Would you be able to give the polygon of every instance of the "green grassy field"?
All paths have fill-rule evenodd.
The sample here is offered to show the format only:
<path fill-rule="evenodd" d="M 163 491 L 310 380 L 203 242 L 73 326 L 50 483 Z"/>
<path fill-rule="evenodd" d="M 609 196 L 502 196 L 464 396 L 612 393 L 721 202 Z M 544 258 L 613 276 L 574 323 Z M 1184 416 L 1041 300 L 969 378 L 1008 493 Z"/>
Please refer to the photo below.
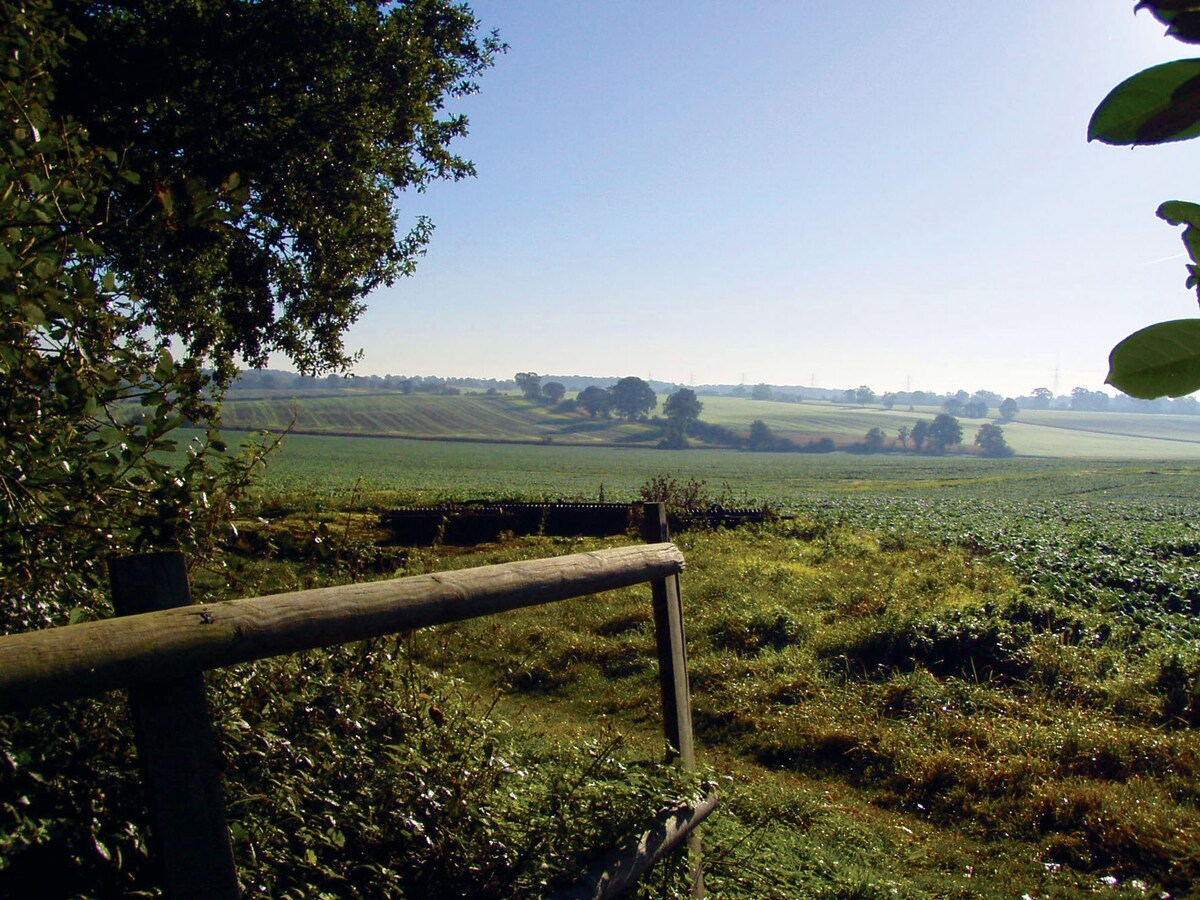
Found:
<path fill-rule="evenodd" d="M 473 441 L 517 442 L 559 441 L 574 444 L 620 444 L 658 439 L 660 429 L 651 425 L 611 420 L 592 421 L 585 416 L 558 414 L 515 395 L 479 395 L 439 396 L 416 394 L 344 392 L 340 395 L 227 401 L 222 408 L 222 422 L 227 428 L 283 431 L 291 427 L 295 432 Z"/>
<path fill-rule="evenodd" d="M 662 436 L 660 425 L 588 418 L 581 414 L 557 413 L 513 395 L 481 395 L 441 396 L 348 391 L 335 395 L 226 401 L 222 422 L 229 428 L 283 431 L 290 426 L 296 433 L 402 437 L 424 439 L 613 446 L 653 446 Z M 1030 410 L 1021 412 L 1015 422 L 1003 425 L 1007 441 L 1019 455 L 1073 458 L 1200 459 L 1200 417 Z M 940 411 L 934 407 L 897 410 L 817 402 L 790 404 L 725 397 L 704 398 L 703 420 L 744 434 L 755 419 L 761 419 L 780 436 L 802 443 L 827 436 L 844 445 L 860 441 L 870 428 L 880 427 L 892 444 L 902 426 L 910 428 L 919 419 L 931 420 Z M 995 420 L 962 420 L 965 444 L 971 445 L 978 426 Z"/>
<path fill-rule="evenodd" d="M 968 457 L 873 456 L 753 453 L 716 450 L 667 451 L 631 448 L 483 444 L 326 436 L 289 435 L 278 454 L 268 460 L 265 488 L 274 492 L 296 492 L 318 497 L 344 497 L 353 492 L 366 495 L 393 495 L 398 502 L 434 502 L 453 499 L 530 497 L 544 499 L 598 499 L 602 487 L 608 500 L 635 500 L 638 488 L 656 474 L 706 481 L 709 491 L 738 503 L 765 500 L 784 506 L 829 495 L 886 495 L 915 496 L 927 493 L 960 498 L 1059 497 L 1099 492 L 1116 501 L 1175 491 L 1180 497 L 1194 495 L 1200 485 L 1200 461 L 1163 460 L 1129 461 L 1074 459 L 1024 459 L 990 460 Z"/>
<path fill-rule="evenodd" d="M 208 601 L 585 551 L 635 540 L 526 537 L 468 548 L 395 546 L 378 514 L 399 503 L 487 497 L 596 499 L 633 499 L 648 478 L 703 479 L 709 499 L 772 503 L 783 516 L 755 527 L 676 534 L 688 564 L 682 576 L 696 737 L 723 805 L 705 827 L 706 869 L 712 896 L 759 898 L 1039 898 L 1200 896 L 1200 465 L 1190 461 L 765 454 L 473 443 L 292 435 L 270 461 L 258 494 L 239 500 L 236 528 L 213 535 L 220 552 L 194 561 L 192 596 Z M 648 592 L 643 587 L 224 670 L 207 678 L 221 745 L 232 838 L 245 893 L 257 896 L 545 896 L 687 785 L 665 780 Z M 0 716 L 0 776 L 20 802 L 0 806 L 0 895 L 25 872 L 38 872 L 46 896 L 84 896 L 100 871 L 115 894 L 148 891 L 154 881 L 122 700 L 111 698 L 48 711 L 30 724 Z M 636 896 L 683 897 L 680 868 L 667 865 Z"/>
<path fill-rule="evenodd" d="M 631 499 L 652 475 L 704 479 L 711 494 L 771 501 L 796 518 L 757 528 L 677 535 L 689 563 L 683 577 L 697 734 L 726 802 L 707 832 L 711 887 L 719 897 L 1079 897 L 1099 892 L 1111 897 L 1192 896 L 1200 871 L 1200 576 L 1194 563 L 1200 544 L 1200 462 L 885 457 L 485 445 L 296 436 L 268 470 L 268 486 L 289 498 L 269 516 L 324 516 L 324 540 L 353 542 L 353 527 L 390 502 L 493 496 L 594 498 L 603 482 L 607 499 Z M 504 687 L 495 709 L 545 740 L 575 741 L 599 728 L 620 730 L 633 759 L 654 757 L 659 731 L 651 631 L 644 592 L 634 591 L 422 632 L 412 645 L 419 661 L 481 694 Z M 530 538 L 464 552 L 408 551 L 400 570 L 415 573 L 572 552 L 619 541 Z"/>

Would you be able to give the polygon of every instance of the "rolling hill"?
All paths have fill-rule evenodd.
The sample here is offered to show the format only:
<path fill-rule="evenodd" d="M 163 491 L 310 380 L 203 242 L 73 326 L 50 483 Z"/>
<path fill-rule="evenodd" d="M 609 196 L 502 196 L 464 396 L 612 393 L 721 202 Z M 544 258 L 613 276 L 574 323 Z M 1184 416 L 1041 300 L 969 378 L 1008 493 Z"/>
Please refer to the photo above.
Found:
<path fill-rule="evenodd" d="M 472 394 L 449 396 L 347 390 L 331 395 L 226 400 L 222 424 L 229 429 L 283 431 L 290 427 L 294 433 L 468 441 L 532 443 L 602 446 L 655 446 L 662 434 L 658 423 L 592 419 L 581 413 L 556 412 L 512 394 Z M 1019 455 L 1070 458 L 1200 459 L 1200 416 L 1029 410 L 1002 426 L 1008 442 Z M 802 443 L 828 436 L 841 446 L 859 442 L 870 428 L 881 428 L 892 445 L 900 428 L 938 415 L 937 407 L 891 409 L 822 402 L 784 403 L 729 397 L 705 397 L 702 420 L 744 434 L 755 419 L 762 419 L 777 435 Z M 961 419 L 965 442 L 970 445 L 979 426 L 996 419 Z"/>

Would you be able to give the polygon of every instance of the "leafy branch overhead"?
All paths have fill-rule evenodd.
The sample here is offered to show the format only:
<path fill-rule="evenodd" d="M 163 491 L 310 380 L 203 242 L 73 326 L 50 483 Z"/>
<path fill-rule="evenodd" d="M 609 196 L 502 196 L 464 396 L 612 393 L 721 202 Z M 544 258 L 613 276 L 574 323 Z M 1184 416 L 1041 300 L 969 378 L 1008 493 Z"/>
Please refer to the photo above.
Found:
<path fill-rule="evenodd" d="M 6 102 L 0 145 L 0 463 L 0 597 L 0 632 L 62 623 L 72 608 L 101 608 L 104 554 L 182 545 L 193 560 L 204 556 L 271 442 L 243 457 L 228 451 L 217 430 L 224 391 L 239 365 L 262 366 L 273 353 L 287 357 L 302 372 L 342 371 L 354 357 L 342 341 L 369 291 L 412 270 L 430 233 L 428 222 L 402 220 L 396 201 L 403 190 L 472 175 L 472 164 L 450 149 L 468 125 L 445 104 L 475 90 L 474 80 L 504 48 L 494 35 L 482 35 L 471 9 L 453 0 L 279 2 L 164 0 L 142 3 L 77 0 L 0 0 L 0 33 L 6 37 L 0 91 Z M 198 427 L 190 446 L 175 439 L 184 424 Z"/>
<path fill-rule="evenodd" d="M 1185 59 L 1154 66 L 1127 79 L 1111 91 L 1095 110 L 1088 127 L 1088 139 L 1114 145 L 1132 146 L 1175 142 L 1200 136 L 1200 59 Z M 1180 397 L 1200 389 L 1200 319 L 1184 319 L 1153 324 L 1125 338 L 1111 351 L 1108 383 L 1133 396 L 1147 399 L 1164 396 Z M 1187 43 L 1200 43 L 1200 3 L 1195 0 L 1140 0 L 1134 11 L 1145 9 L 1166 26 L 1168 35 Z M 1200 290 L 1200 204 L 1178 200 L 1161 203 L 1157 215 L 1172 225 L 1185 225 L 1182 238 L 1189 257 L 1187 287 Z"/>

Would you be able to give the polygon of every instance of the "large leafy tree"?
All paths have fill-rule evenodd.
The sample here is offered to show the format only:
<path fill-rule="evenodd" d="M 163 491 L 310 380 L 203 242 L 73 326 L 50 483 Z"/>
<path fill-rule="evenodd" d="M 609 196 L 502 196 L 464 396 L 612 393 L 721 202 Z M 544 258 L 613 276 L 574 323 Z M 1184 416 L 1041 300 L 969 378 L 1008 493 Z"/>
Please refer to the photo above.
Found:
<path fill-rule="evenodd" d="M 703 408 L 703 404 L 691 388 L 682 388 L 666 397 L 663 407 L 663 413 L 669 420 L 682 422 L 685 427 L 687 423 L 698 419 Z"/>
<path fill-rule="evenodd" d="M 1007 442 L 1000 427 L 991 423 L 980 426 L 974 440 L 974 445 L 978 447 L 982 456 L 992 458 L 1003 458 L 1013 456 L 1014 452 Z"/>
<path fill-rule="evenodd" d="M 691 388 L 682 388 L 667 397 L 663 405 L 663 411 L 667 420 L 662 447 L 681 449 L 687 446 L 686 436 L 689 424 L 699 418 L 703 405 Z"/>
<path fill-rule="evenodd" d="M 94 144 L 118 152 L 123 170 L 139 177 L 114 181 L 101 199 L 106 223 L 102 255 L 155 332 L 181 340 L 190 356 L 214 362 L 225 377 L 238 359 L 261 365 L 273 351 L 285 354 L 303 370 L 338 370 L 350 363 L 342 332 L 361 314 L 367 293 L 411 270 L 431 232 L 423 218 L 401 227 L 398 192 L 472 174 L 471 163 L 450 151 L 450 142 L 467 131 L 466 117 L 444 113 L 446 99 L 469 93 L 499 47 L 494 37 L 479 38 L 471 10 L 449 0 L 410 0 L 401 3 L 342 0 L 205 0 L 67 0 L 61 7 L 84 39 L 67 45 L 53 109 L 85 126 Z"/>
<path fill-rule="evenodd" d="M 1118 85 L 1098 106 L 1089 122 L 1088 139 L 1116 145 L 1158 144 L 1200 137 L 1200 59 L 1185 59 L 1148 68 Z M 1153 324 L 1124 339 L 1112 350 L 1107 382 L 1133 396 L 1147 399 L 1164 396 L 1178 397 L 1200 389 L 1200 318 L 1189 318 Z M 1189 44 L 1200 44 L 1200 3 L 1195 0 L 1139 0 L 1134 11 L 1145 9 L 1166 26 L 1168 35 Z M 1200 290 L 1200 204 L 1176 200 L 1160 204 L 1157 214 L 1171 225 L 1184 225 L 1183 241 L 1189 257 L 1187 287 Z"/>
<path fill-rule="evenodd" d="M 947 448 L 962 443 L 963 432 L 959 421 L 952 415 L 943 413 L 936 416 L 929 428 L 927 441 L 931 451 L 936 454 L 943 454 Z"/>
<path fill-rule="evenodd" d="M 609 391 L 594 385 L 590 385 L 577 394 L 576 401 L 579 407 L 588 413 L 589 417 L 594 418 L 598 415 L 609 416 L 612 408 L 612 396 Z"/>
<path fill-rule="evenodd" d="M 222 388 L 238 364 L 259 364 L 278 351 L 307 371 L 336 370 L 350 362 L 341 338 L 369 290 L 410 269 L 430 231 L 426 222 L 398 231 L 397 193 L 472 171 L 448 146 L 467 127 L 464 119 L 442 113 L 446 99 L 473 90 L 472 79 L 500 49 L 493 38 L 479 38 L 469 9 L 443 0 L 400 3 L 304 2 L 111 2 L 0 0 L 0 32 L 7 37 L 0 78 L 5 139 L 0 146 L 0 593 L 0 631 L 62 622 L 67 609 L 99 600 L 102 556 L 114 550 L 165 545 L 203 552 L 258 459 L 229 457 L 215 430 Z M 210 427 L 183 455 L 171 435 L 185 421 Z"/>
<path fill-rule="evenodd" d="M 635 376 L 622 377 L 610 390 L 613 409 L 618 415 L 629 420 L 645 417 L 656 407 L 657 401 L 654 391 L 646 381 Z"/>

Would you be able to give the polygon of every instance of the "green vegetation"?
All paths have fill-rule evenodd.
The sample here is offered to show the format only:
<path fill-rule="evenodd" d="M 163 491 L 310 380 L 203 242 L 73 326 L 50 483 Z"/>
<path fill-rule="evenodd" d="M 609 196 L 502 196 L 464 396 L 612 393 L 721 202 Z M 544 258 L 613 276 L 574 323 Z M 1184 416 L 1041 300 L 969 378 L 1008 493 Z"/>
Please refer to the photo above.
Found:
<path fill-rule="evenodd" d="M 1200 72 L 1200 60 L 1186 59 L 1151 67 L 1127 79 L 1109 93 L 1094 112 L 1088 128 L 1088 138 L 1116 145 L 1151 145 L 1190 139 L 1200 135 L 1200 110 L 1194 97 Z M 1112 351 L 1107 382 L 1136 397 L 1181 396 L 1200 389 L 1200 319 L 1185 319 L 1149 325 L 1121 341 Z M 1167 35 L 1190 44 L 1200 42 L 1200 4 L 1185 0 L 1140 0 L 1134 10 L 1148 9 L 1154 17 L 1167 26 Z M 1183 242 L 1189 256 L 1187 287 L 1200 289 L 1200 204 L 1175 200 L 1160 204 L 1157 214 L 1171 225 L 1184 225 Z"/>
<path fill-rule="evenodd" d="M 1197 751 L 1200 585 L 1192 564 L 1200 538 L 1195 491 L 1200 466 L 945 458 L 802 457 L 712 452 L 680 455 L 673 480 L 683 491 L 706 477 L 731 496 L 768 496 L 795 519 L 748 531 L 679 535 L 689 562 L 683 586 L 691 646 L 697 730 L 727 800 L 707 831 L 710 885 L 730 896 L 881 896 L 894 888 L 904 895 L 960 897 L 1006 895 L 1079 896 L 1114 877 L 1117 896 L 1162 888 L 1184 897 L 1197 874 Z M 652 754 L 659 735 L 646 598 L 627 592 L 576 606 L 522 612 L 418 635 L 414 645 L 423 663 L 476 684 L 505 683 L 514 693 L 500 701 L 546 734 L 568 736 L 599 720 L 625 731 L 630 745 Z M 431 474 L 459 467 L 463 483 L 490 484 L 498 496 L 518 492 L 522 473 L 561 497 L 603 479 L 608 497 L 631 497 L 662 454 L 651 451 L 420 444 Z M 585 541 L 532 539 L 443 558 L 428 550 L 412 554 L 408 567 L 466 566 L 596 547 Z M 347 469 L 342 502 L 380 503 L 365 481 L 352 495 Z M 314 438 L 313 456 L 328 461 L 334 440 Z M 404 442 L 340 441 L 388 448 Z M 417 458 L 404 457 L 395 470 L 412 469 Z M 567 458 L 581 471 L 561 472 Z"/>
<path fill-rule="evenodd" d="M 0 254 L 0 567 L 0 630 L 63 623 L 72 607 L 93 608 L 102 598 L 104 553 L 182 546 L 195 558 L 206 556 L 263 451 L 231 459 L 215 429 L 221 397 L 239 359 L 261 364 L 278 352 L 306 373 L 343 369 L 351 363 L 341 333 L 360 315 L 365 294 L 411 270 L 428 237 L 428 222 L 397 234 L 399 192 L 471 174 L 471 164 L 449 151 L 467 119 L 446 113 L 446 101 L 464 96 L 502 48 L 494 36 L 481 36 L 469 8 L 452 2 L 276 4 L 171 0 L 142 5 L 6 0 L 0 6 L 7 60 L 0 74 L 7 111 L 0 169 L 3 239 Z M 186 454 L 170 455 L 184 421 L 205 429 Z"/>
<path fill-rule="evenodd" d="M 1130 890 L 1164 888 L 1184 897 L 1200 874 L 1198 793 L 1200 762 L 1195 740 L 1199 664 L 1191 615 L 1173 615 L 1152 602 L 1130 618 L 1112 590 L 1080 590 L 1094 574 L 1112 577 L 1104 552 L 1082 556 L 1083 534 L 1057 544 L 1076 555 L 1071 585 L 1029 587 L 1019 571 L 980 556 L 982 543 L 965 548 L 917 536 L 904 508 L 875 510 L 891 524 L 866 531 L 850 523 L 855 512 L 834 507 L 812 517 L 739 532 L 693 533 L 678 537 L 690 563 L 684 580 L 697 734 L 730 798 L 707 832 L 710 886 L 736 896 L 832 896 L 901 894 L 918 896 L 1081 895 L 1110 877 Z M 616 598 L 576 607 L 525 612 L 421 635 L 416 650 L 429 664 L 473 678 L 505 677 L 521 704 L 558 723 L 640 721 L 648 741 L 657 727 L 651 627 L 645 602 Z M 1030 520 L 988 511 L 972 520 L 1035 555 L 1046 530 Z M 550 542 L 534 542 L 454 560 L 457 566 L 558 549 Z M 1106 537 L 1129 526 L 1125 517 L 1084 529 Z M 1174 586 L 1200 600 L 1194 580 L 1179 565 Z"/>
<path fill-rule="evenodd" d="M 227 428 L 315 434 L 357 435 L 502 442 L 549 442 L 572 445 L 655 446 L 671 435 L 671 420 L 627 421 L 606 417 L 610 395 L 598 388 L 581 391 L 575 408 L 548 407 L 539 388 L 539 400 L 492 392 L 447 396 L 347 390 L 331 395 L 226 400 L 221 421 Z M 851 448 L 873 429 L 879 428 L 886 451 L 914 451 L 908 436 L 918 420 L 932 421 L 940 412 L 927 406 L 908 410 L 812 403 L 794 404 L 725 397 L 705 397 L 701 405 L 703 421 L 686 420 L 691 447 L 728 447 L 734 442 L 745 441 L 754 449 L 778 449 L 779 440 L 801 447 L 819 444 L 821 449 Z M 1003 424 L 1003 437 L 1018 455 L 1085 458 L 1191 459 L 1200 455 L 1200 420 L 1195 416 L 1060 410 L 1022 410 L 1017 419 Z M 962 442 L 971 447 L 980 428 L 995 422 L 970 420 L 963 422 Z M 755 438 L 755 421 L 767 428 Z"/>
<path fill-rule="evenodd" d="M 463 552 L 379 547 L 376 514 L 390 504 L 486 496 L 636 499 L 666 458 L 677 465 L 655 482 L 674 494 L 716 494 L 728 502 L 766 499 L 789 518 L 747 531 L 680 534 L 698 736 L 724 799 L 705 836 L 710 887 L 725 896 L 998 896 L 1081 896 L 1112 877 L 1114 897 L 1167 888 L 1182 898 L 1200 872 L 1197 755 L 1200 587 L 1193 564 L 1200 537 L 1196 465 L 943 457 L 702 453 L 291 435 L 268 463 L 262 497 L 246 508 L 219 559 L 192 572 L 199 596 L 248 595 L 381 574 L 413 573 L 564 553 L 620 542 L 533 538 Z M 231 671 L 213 681 L 241 877 L 248 887 L 271 894 L 423 892 L 444 884 L 471 896 L 530 896 L 571 880 L 593 848 L 619 841 L 637 818 L 690 788 L 648 765 L 662 751 L 646 591 L 624 592 Z M 29 804 L 5 811 L 0 882 L 48 865 L 50 896 L 91 884 L 133 889 L 150 879 L 132 766 L 113 700 L 74 704 L 0 721 L 4 781 Z M 681 884 L 670 866 L 645 891 L 670 896 Z M 95 746 L 127 749 L 97 758 Z"/>
<path fill-rule="evenodd" d="M 697 729 L 725 798 L 707 843 L 711 887 L 726 896 L 967 896 L 1191 891 L 1200 874 L 1200 653 L 1196 436 L 1189 421 L 1105 418 L 1107 399 L 1077 388 L 1070 414 L 1024 409 L 1003 437 L 981 420 L 966 434 L 951 413 L 982 419 L 1000 398 L 957 394 L 938 409 L 852 389 L 841 404 L 781 404 L 764 384 L 748 399 L 700 399 L 681 390 L 654 421 L 655 393 L 638 377 L 568 402 L 565 385 L 520 372 L 521 396 L 397 393 L 221 402 L 238 358 L 257 364 L 279 351 L 304 372 L 342 371 L 352 361 L 341 340 L 369 291 L 411 270 L 429 235 L 425 221 L 398 235 L 396 193 L 472 172 L 449 148 L 467 121 L 444 110 L 503 49 L 455 2 L 275 4 L 165 0 L 152 6 L 0 0 L 3 27 L 13 46 L 0 77 L 12 108 L 2 156 L 4 240 L 0 261 L 0 630 L 40 627 L 104 614 L 104 554 L 182 546 L 197 598 L 209 600 L 571 551 L 605 543 L 538 537 L 460 552 L 381 546 L 375 518 L 388 504 L 470 498 L 638 497 L 767 504 L 783 517 L 759 529 L 683 534 Z M 705 787 L 656 763 L 662 752 L 645 591 L 607 597 L 232 668 L 209 679 L 243 888 L 262 896 L 536 896 L 563 886 L 652 812 Z M 109 697 L 0 716 L 0 895 L 145 895 L 155 888 L 146 821 L 121 698 Z M 1156 463 L 930 457 L 653 452 L 654 442 L 738 445 L 747 438 L 761 450 L 793 446 L 973 449 L 1070 456 L 1143 455 Z M 392 437 L 291 436 L 273 457 L 269 438 L 232 454 L 214 427 L 222 417 L 229 426 Z M 1167 71 L 1167 119 L 1191 94 L 1194 64 Z M 1165 204 L 1197 261 L 1200 206 Z M 1145 2 L 1180 35 L 1195 37 L 1190 6 Z M 667 864 L 642 894 L 677 896 L 681 871 Z M 1191 136 L 1154 117 L 1136 125 L 1136 139 Z"/>

